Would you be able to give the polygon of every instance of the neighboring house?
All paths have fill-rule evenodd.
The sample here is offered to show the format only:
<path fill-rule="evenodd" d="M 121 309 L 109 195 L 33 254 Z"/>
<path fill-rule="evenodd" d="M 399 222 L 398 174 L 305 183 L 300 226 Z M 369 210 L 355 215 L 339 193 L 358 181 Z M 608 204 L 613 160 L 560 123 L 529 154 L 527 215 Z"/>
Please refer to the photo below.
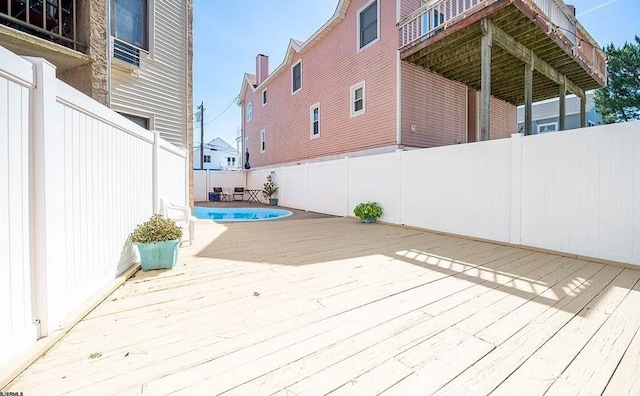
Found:
<path fill-rule="evenodd" d="M 194 169 L 219 170 L 237 170 L 240 166 L 240 160 L 237 150 L 220 138 L 216 138 L 204 145 L 204 167 L 201 167 L 201 161 L 200 146 L 196 147 L 193 151 L 193 159 Z"/>
<path fill-rule="evenodd" d="M 569 9 L 560 1 L 551 2 L 552 15 L 562 15 L 575 42 L 578 36 L 582 47 L 596 58 L 574 55 L 574 47 L 561 30 L 546 31 L 552 25 L 541 22 L 549 18 L 536 6 L 524 0 L 438 0 L 427 2 L 420 0 L 340 0 L 332 18 L 305 42 L 290 40 L 284 61 L 271 72 L 268 57 L 260 53 L 256 58 L 256 73 L 244 75 L 238 101 L 242 116 L 242 152 L 250 154 L 250 164 L 254 167 L 344 156 L 353 156 L 415 148 L 430 147 L 507 137 L 516 132 L 516 106 L 526 102 L 525 87 L 534 84 L 532 101 L 558 97 L 558 84 L 566 84 L 566 89 L 580 93 L 604 85 L 604 58 L 594 49 L 597 45 L 577 22 Z M 524 65 L 531 62 L 537 73 L 528 80 Z M 523 44 L 514 40 L 510 34 L 523 36 Z M 498 32 L 492 35 L 482 33 L 489 30 Z M 507 23 L 510 18 L 519 23 Z"/>
<path fill-rule="evenodd" d="M 559 99 L 552 99 L 532 104 L 532 119 L 533 125 L 532 130 L 534 134 L 558 131 L 559 125 Z M 565 130 L 580 128 L 580 99 L 573 95 L 566 98 Z M 586 118 L 587 126 L 593 126 L 602 124 L 602 117 L 597 111 L 595 105 L 593 91 L 586 94 L 587 98 L 586 105 Z M 518 131 L 524 130 L 524 109 L 521 105 L 517 110 Z"/>
<path fill-rule="evenodd" d="M 192 0 L 48 0 L 44 6 L 42 0 L 0 0 L 0 44 L 18 54 L 45 58 L 56 67 L 58 78 L 144 127 L 159 132 L 164 139 L 180 147 L 189 149 L 192 142 Z"/>

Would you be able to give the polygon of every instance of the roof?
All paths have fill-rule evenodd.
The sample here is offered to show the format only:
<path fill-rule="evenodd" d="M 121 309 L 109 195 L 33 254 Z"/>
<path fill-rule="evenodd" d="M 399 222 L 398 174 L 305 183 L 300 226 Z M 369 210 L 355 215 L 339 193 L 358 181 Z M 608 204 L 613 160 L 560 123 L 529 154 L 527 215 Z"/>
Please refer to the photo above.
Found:
<path fill-rule="evenodd" d="M 559 98 L 554 98 L 556 99 L 547 100 L 535 103 L 532 106 L 532 118 L 534 121 L 544 119 L 555 118 L 559 116 Z M 580 99 L 574 95 L 570 95 L 566 97 L 565 106 L 566 115 L 579 114 L 580 112 Z M 594 94 L 593 91 L 586 94 L 587 101 L 586 104 L 586 110 L 587 112 L 595 106 L 594 99 Z M 520 123 L 524 122 L 524 106 L 519 106 L 517 109 L 517 122 Z"/>
<path fill-rule="evenodd" d="M 237 154 L 237 150 L 221 138 L 214 138 L 209 142 L 204 145 L 205 148 L 221 152 Z M 199 145 L 194 146 L 194 151 L 199 149 Z"/>
<path fill-rule="evenodd" d="M 303 53 L 333 29 L 345 16 L 351 0 L 340 0 L 332 17 L 305 42 L 293 39 L 290 39 L 288 48 L 283 61 L 276 69 L 274 69 L 260 85 L 256 86 L 255 75 L 247 73 L 244 74 L 240 93 L 237 100 L 238 106 L 243 102 L 247 87 L 251 88 L 253 92 L 260 91 L 276 76 L 290 65 L 295 53 Z M 249 78 L 253 75 L 253 81 Z"/>

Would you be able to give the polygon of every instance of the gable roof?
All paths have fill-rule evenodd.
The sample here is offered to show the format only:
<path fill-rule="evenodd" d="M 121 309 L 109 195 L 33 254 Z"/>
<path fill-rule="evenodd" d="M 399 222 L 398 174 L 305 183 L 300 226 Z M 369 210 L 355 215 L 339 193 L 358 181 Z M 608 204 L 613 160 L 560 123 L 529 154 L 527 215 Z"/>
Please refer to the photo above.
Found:
<path fill-rule="evenodd" d="M 559 98 L 534 103 L 532 106 L 532 121 L 559 117 Z M 574 95 L 567 95 L 565 102 L 565 111 L 566 115 L 580 114 L 580 99 Z M 588 92 L 586 95 L 586 111 L 589 112 L 595 105 L 593 92 Z M 517 109 L 517 122 L 520 123 L 524 122 L 524 107 L 520 105 Z"/>
<path fill-rule="evenodd" d="M 277 75 L 285 69 L 291 62 L 295 53 L 303 53 L 333 29 L 345 16 L 351 0 L 340 0 L 332 17 L 305 42 L 293 39 L 290 39 L 286 54 L 282 63 L 275 69 L 274 69 L 260 85 L 256 85 L 255 75 L 245 73 L 243 79 L 240 93 L 237 100 L 239 106 L 244 100 L 247 88 L 251 88 L 253 92 L 261 90 Z M 253 76 L 253 84 L 251 81 L 247 76 Z"/>

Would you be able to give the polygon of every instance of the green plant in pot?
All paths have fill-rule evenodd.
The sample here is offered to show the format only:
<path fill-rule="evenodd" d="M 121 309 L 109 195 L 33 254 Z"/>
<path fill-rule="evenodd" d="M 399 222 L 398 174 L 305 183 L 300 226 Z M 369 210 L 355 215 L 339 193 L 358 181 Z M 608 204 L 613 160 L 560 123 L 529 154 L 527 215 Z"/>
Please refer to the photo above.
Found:
<path fill-rule="evenodd" d="M 378 217 L 382 216 L 382 208 L 375 202 L 364 202 L 357 205 L 354 209 L 354 214 L 364 223 L 374 223 Z"/>
<path fill-rule="evenodd" d="M 182 234 L 182 229 L 172 220 L 165 218 L 159 214 L 155 214 L 148 220 L 142 224 L 138 225 L 131 235 L 131 239 L 132 243 L 136 244 L 140 253 L 142 269 L 145 271 L 157 269 L 171 269 L 176 264 L 178 255 L 178 247 Z"/>
<path fill-rule="evenodd" d="M 264 197 L 268 200 L 270 206 L 277 206 L 279 199 L 271 197 L 277 192 L 278 188 L 276 182 L 272 178 L 271 174 L 267 176 L 267 182 L 263 186 L 263 192 Z"/>

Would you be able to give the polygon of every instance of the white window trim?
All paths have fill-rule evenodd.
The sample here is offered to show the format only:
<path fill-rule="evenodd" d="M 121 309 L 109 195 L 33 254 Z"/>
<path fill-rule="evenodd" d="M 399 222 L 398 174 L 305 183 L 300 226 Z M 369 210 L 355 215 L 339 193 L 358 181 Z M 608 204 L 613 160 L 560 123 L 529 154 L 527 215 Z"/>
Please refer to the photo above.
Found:
<path fill-rule="evenodd" d="M 291 66 L 290 74 L 291 90 L 291 95 L 293 95 L 302 89 L 303 85 L 303 76 L 301 62 L 302 64 L 302 59 L 301 59 Z M 300 88 L 295 91 L 293 91 L 293 72 L 294 68 L 299 64 L 300 64 Z"/>
<path fill-rule="evenodd" d="M 320 112 L 320 104 L 319 102 L 310 106 L 310 139 L 315 139 L 319 137 L 321 133 Z M 313 133 L 314 127 L 314 121 L 313 114 L 314 116 L 314 111 L 317 107 L 318 111 L 318 134 L 313 135 L 315 134 Z"/>
<path fill-rule="evenodd" d="M 380 40 L 380 1 L 382 0 L 378 0 L 376 5 L 377 17 L 377 37 L 365 46 L 361 47 L 360 44 L 360 13 L 370 6 L 375 0 L 370 0 L 357 11 L 356 16 L 357 20 L 356 39 L 356 46 L 357 54 L 365 50 L 376 43 Z"/>
<path fill-rule="evenodd" d="M 247 105 L 246 114 L 246 119 L 247 121 L 251 121 L 253 118 L 253 107 L 251 102 L 250 101 Z"/>
<path fill-rule="evenodd" d="M 558 122 L 549 122 L 551 123 L 538 124 L 537 127 L 537 133 L 542 133 L 541 130 L 542 128 L 550 125 L 554 125 L 555 126 L 555 130 L 553 131 L 558 131 Z"/>
<path fill-rule="evenodd" d="M 365 81 L 362 81 L 350 87 L 350 117 L 353 117 L 365 114 L 366 110 L 366 92 Z M 355 91 L 360 88 L 362 88 L 363 96 L 362 95 L 363 106 L 362 110 L 356 111 L 354 106 L 355 100 Z"/>
<path fill-rule="evenodd" d="M 262 91 L 261 96 L 261 100 L 263 108 L 267 103 L 268 101 L 268 98 L 267 96 L 265 101 L 265 93 L 267 93 L 267 89 L 266 88 Z"/>
<path fill-rule="evenodd" d="M 266 130 L 264 129 L 263 128 L 260 132 L 260 151 L 261 153 L 265 153 L 266 151 Z"/>

